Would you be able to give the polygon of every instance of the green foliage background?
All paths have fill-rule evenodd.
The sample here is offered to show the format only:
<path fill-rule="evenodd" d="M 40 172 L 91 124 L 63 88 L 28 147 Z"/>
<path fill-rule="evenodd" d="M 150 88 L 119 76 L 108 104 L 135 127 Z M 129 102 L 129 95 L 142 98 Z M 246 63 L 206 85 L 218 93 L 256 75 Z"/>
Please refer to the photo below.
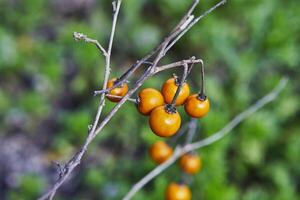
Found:
<path fill-rule="evenodd" d="M 193 178 L 190 186 L 195 200 L 203 199 L 212 200 L 300 200 L 300 112 L 299 108 L 300 50 L 300 2 L 296 0 L 254 0 L 250 1 L 230 0 L 227 4 L 203 19 L 176 45 L 163 62 L 172 62 L 193 56 L 201 57 L 206 63 L 206 80 L 207 92 L 212 102 L 212 108 L 207 118 L 199 120 L 201 127 L 197 139 L 207 137 L 222 127 L 239 112 L 273 88 L 282 76 L 290 76 L 290 82 L 286 89 L 277 100 L 244 122 L 223 140 L 198 151 L 203 160 L 203 170 Z M 16 179 L 14 184 L 9 184 L 9 170 L 0 168 L 0 199 L 18 200 L 23 199 L 34 199 L 46 189 L 49 182 L 53 181 L 56 173 L 55 168 L 49 161 L 56 160 L 63 162 L 78 149 L 86 136 L 87 127 L 96 111 L 98 98 L 92 96 L 93 91 L 99 89 L 102 83 L 104 62 L 102 57 L 93 45 L 73 42 L 72 35 L 74 31 L 81 32 L 98 39 L 102 45 L 107 43 L 111 22 L 111 9 L 110 1 L 85 0 L 86 1 L 68 0 L 0 0 L 0 139 L 5 146 L 9 140 L 18 145 L 17 137 L 30 143 L 23 153 L 34 147 L 39 158 L 39 170 L 22 167 L 27 162 L 12 162 L 20 167 L 22 172 Z M 153 142 L 161 139 L 152 134 L 145 117 L 141 116 L 133 105 L 127 103 L 106 127 L 93 143 L 79 168 L 59 192 L 56 199 L 119 199 L 129 190 L 130 186 L 155 167 L 148 156 L 147 149 Z M 184 13 L 191 1 L 185 0 L 124 0 L 119 20 L 113 53 L 112 76 L 119 76 L 136 60 L 143 56 L 162 40 Z M 137 194 L 134 199 L 150 200 L 163 198 L 167 183 L 180 180 L 181 172 L 175 164 Z M 164 80 L 175 72 L 170 70 L 146 82 L 145 87 L 160 88 Z M 197 14 L 206 10 L 216 1 L 202 1 L 197 9 Z M 195 74 L 190 82 L 194 93 L 198 90 L 199 77 Z M 115 105 L 111 103 L 106 104 L 105 114 Z M 185 121 L 189 118 L 180 110 Z M 28 159 L 34 155 L 29 152 Z M 132 80 L 139 76 L 139 71 Z"/>

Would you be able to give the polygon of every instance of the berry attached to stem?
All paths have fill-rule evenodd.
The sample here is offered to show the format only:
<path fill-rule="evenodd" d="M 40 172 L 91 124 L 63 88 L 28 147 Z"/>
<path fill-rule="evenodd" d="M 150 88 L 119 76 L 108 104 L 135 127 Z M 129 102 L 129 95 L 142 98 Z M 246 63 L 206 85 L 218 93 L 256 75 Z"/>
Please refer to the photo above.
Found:
<path fill-rule="evenodd" d="M 184 106 L 186 113 L 190 116 L 194 118 L 200 118 L 205 116 L 209 111 L 210 107 L 210 103 L 208 98 L 206 96 L 203 100 L 203 97 L 200 97 L 199 94 L 192 94 L 194 95 L 190 95 L 186 101 Z"/>
<path fill-rule="evenodd" d="M 149 121 L 150 127 L 155 134 L 161 137 L 168 137 L 172 136 L 177 133 L 180 127 L 181 123 L 181 118 L 179 114 L 176 109 L 173 108 L 172 112 L 171 113 L 167 106 L 159 106 L 152 111 L 150 115 Z"/>
<path fill-rule="evenodd" d="M 169 79 L 163 84 L 161 91 L 162 94 L 166 103 L 171 104 L 174 97 L 179 86 L 177 78 L 178 77 L 174 77 Z M 188 84 L 187 83 L 183 83 L 182 87 L 177 97 L 176 102 L 176 106 L 182 105 L 190 94 L 190 89 Z"/>

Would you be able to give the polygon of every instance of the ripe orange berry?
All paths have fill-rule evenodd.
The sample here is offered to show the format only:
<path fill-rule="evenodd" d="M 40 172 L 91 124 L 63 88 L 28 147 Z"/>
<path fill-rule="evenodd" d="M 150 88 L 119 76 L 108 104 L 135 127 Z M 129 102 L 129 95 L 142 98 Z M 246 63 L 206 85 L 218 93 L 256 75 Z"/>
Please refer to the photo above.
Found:
<path fill-rule="evenodd" d="M 149 115 L 151 111 L 155 108 L 164 104 L 164 99 L 162 95 L 158 90 L 151 88 L 145 88 L 147 89 L 143 89 L 138 95 L 138 108 L 139 112 L 145 115 Z"/>
<path fill-rule="evenodd" d="M 173 135 L 177 132 L 180 127 L 181 123 L 181 118 L 179 114 L 175 108 L 171 113 L 166 106 L 160 106 L 158 107 L 157 107 L 151 112 L 149 120 L 150 127 L 155 134 L 162 137 L 169 137 Z"/>
<path fill-rule="evenodd" d="M 191 200 L 192 198 L 192 194 L 188 186 L 184 184 L 171 183 L 167 188 L 166 193 L 166 200 Z"/>
<path fill-rule="evenodd" d="M 199 156 L 194 154 L 184 154 L 180 159 L 179 163 L 182 170 L 188 174 L 196 174 L 201 168 L 201 160 Z"/>
<path fill-rule="evenodd" d="M 122 97 L 125 96 L 128 91 L 128 85 L 129 84 L 125 83 L 119 87 L 117 87 L 113 89 L 108 93 L 111 95 L 118 96 Z M 112 88 L 114 86 L 114 82 L 118 79 L 114 78 L 113 78 L 108 81 L 107 88 Z M 120 98 L 119 98 L 107 96 L 108 99 L 113 102 L 118 102 L 122 99 Z"/>
<path fill-rule="evenodd" d="M 178 87 L 177 83 L 176 82 L 176 78 L 172 77 L 174 78 L 171 78 L 166 81 L 165 82 L 162 87 L 161 92 L 163 94 L 165 102 L 169 104 L 171 103 Z M 188 84 L 186 83 L 183 84 L 183 85 L 176 101 L 176 106 L 181 105 L 183 104 L 189 95 L 190 93 L 190 89 Z"/>
<path fill-rule="evenodd" d="M 205 116 L 209 111 L 210 107 L 209 99 L 207 97 L 203 98 L 199 97 L 199 95 L 197 94 L 192 94 L 194 95 L 190 95 L 187 99 L 184 106 L 186 113 L 192 117 L 196 118 L 200 118 Z"/>
<path fill-rule="evenodd" d="M 164 162 L 169 159 L 172 155 L 173 154 L 173 150 L 169 145 L 162 141 L 159 141 L 155 143 L 150 147 L 149 153 L 151 158 L 155 163 L 160 164 Z"/>

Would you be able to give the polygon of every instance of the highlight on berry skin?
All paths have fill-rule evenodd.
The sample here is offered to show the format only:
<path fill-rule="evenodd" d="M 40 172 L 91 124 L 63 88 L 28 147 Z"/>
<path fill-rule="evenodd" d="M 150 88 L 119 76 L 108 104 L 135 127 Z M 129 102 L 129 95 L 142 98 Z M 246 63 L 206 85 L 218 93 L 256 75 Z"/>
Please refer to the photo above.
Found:
<path fill-rule="evenodd" d="M 177 133 L 181 125 L 181 119 L 180 115 L 177 110 L 175 110 L 171 112 L 165 107 L 167 106 L 161 106 L 157 107 L 151 112 L 149 120 L 149 124 L 151 129 L 157 136 L 164 137 L 170 137 Z"/>
<path fill-rule="evenodd" d="M 157 107 L 160 106 L 164 105 L 164 99 L 160 91 L 157 90 L 152 88 L 146 88 L 144 89 L 138 93 L 137 107 L 140 113 L 144 115 L 150 115 L 151 111 Z"/>

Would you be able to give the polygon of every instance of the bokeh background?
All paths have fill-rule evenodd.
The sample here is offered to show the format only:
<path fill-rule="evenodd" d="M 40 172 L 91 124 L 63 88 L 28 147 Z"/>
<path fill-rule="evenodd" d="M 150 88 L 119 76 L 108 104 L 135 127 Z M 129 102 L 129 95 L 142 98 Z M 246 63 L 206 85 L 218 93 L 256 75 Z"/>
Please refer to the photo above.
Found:
<path fill-rule="evenodd" d="M 207 137 L 225 125 L 236 114 L 261 97 L 275 86 L 282 76 L 290 76 L 289 84 L 279 98 L 244 122 L 223 140 L 198 151 L 203 161 L 203 170 L 191 179 L 191 186 L 195 200 L 203 199 L 210 200 L 295 200 L 300 199 L 300 95 L 300 83 L 300 45 L 300 2 L 296 0 L 230 0 L 227 4 L 206 17 L 181 40 L 164 59 L 163 63 L 172 62 L 193 56 L 202 57 L 206 64 L 206 82 L 207 92 L 212 102 L 212 110 L 206 118 L 198 120 L 201 128 L 195 139 Z M 82 32 L 98 40 L 106 46 L 111 24 L 111 1 L 81 0 L 0 0 L 0 200 L 24 200 L 37 198 L 57 177 L 55 165 L 51 164 L 51 160 L 64 162 L 77 150 L 87 134 L 87 125 L 91 123 L 97 107 L 98 99 L 91 94 L 100 87 L 103 79 L 104 60 L 95 47 L 89 44 L 74 42 L 72 36 L 73 31 Z M 147 152 L 149 145 L 160 139 L 153 134 L 148 126 L 147 117 L 141 116 L 132 104 L 126 103 L 91 145 L 81 165 L 75 170 L 71 179 L 60 189 L 56 199 L 103 199 L 111 200 L 120 199 L 134 183 L 156 166 L 149 158 Z M 112 76 L 120 76 L 128 67 L 158 44 L 177 22 L 190 4 L 191 0 L 124 0 L 121 11 L 113 51 Z M 174 165 L 137 194 L 134 199 L 153 200 L 163 199 L 165 189 L 168 183 L 179 180 L 181 176 L 178 166 Z M 164 81 L 176 71 L 168 71 L 161 74 L 146 82 L 145 87 L 151 86 L 159 89 Z M 201 13 L 213 5 L 216 1 L 202 1 L 195 12 Z M 196 72 L 189 81 L 195 93 L 198 89 L 199 77 Z M 105 114 L 113 107 L 114 103 L 107 103 Z M 189 119 L 180 108 L 184 121 Z M 136 79 L 142 71 L 138 71 L 132 80 Z"/>

